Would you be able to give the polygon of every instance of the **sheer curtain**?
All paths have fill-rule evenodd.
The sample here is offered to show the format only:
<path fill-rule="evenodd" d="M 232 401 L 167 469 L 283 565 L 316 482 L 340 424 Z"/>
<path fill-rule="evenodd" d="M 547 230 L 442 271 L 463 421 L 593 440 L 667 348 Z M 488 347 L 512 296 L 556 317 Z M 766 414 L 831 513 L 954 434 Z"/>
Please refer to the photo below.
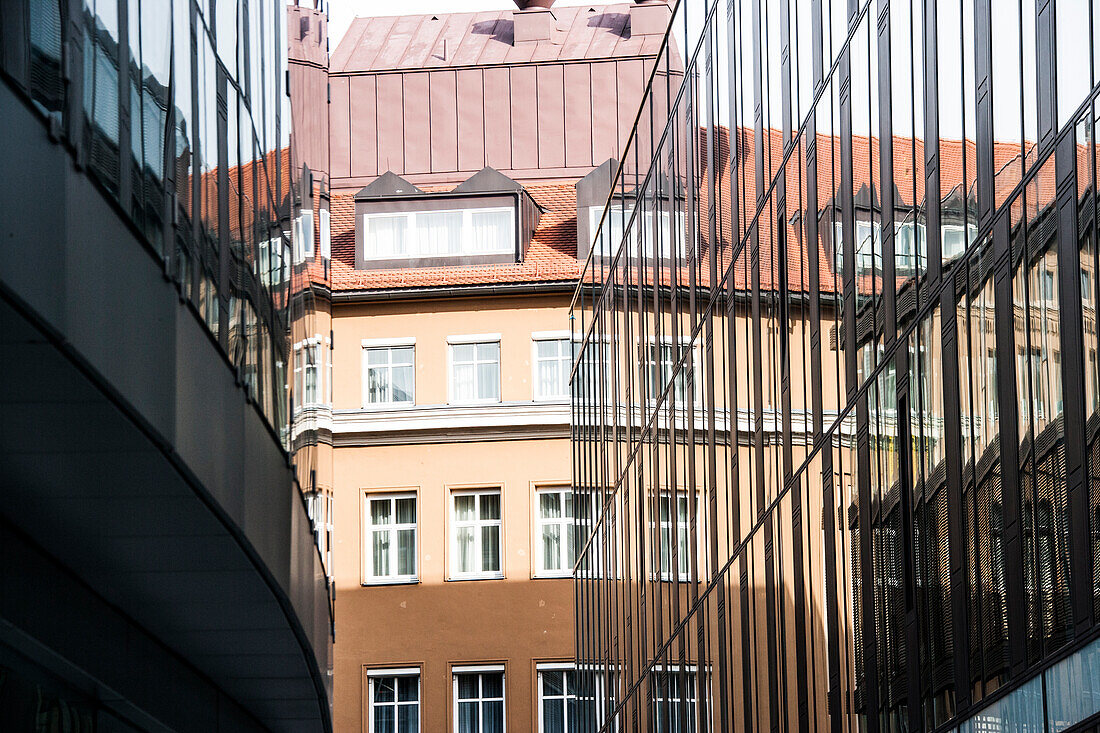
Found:
<path fill-rule="evenodd" d="M 484 521 L 494 521 L 498 523 L 488 526 L 481 526 L 481 571 L 500 571 L 500 495 L 486 494 L 480 496 L 480 519 Z"/>
<path fill-rule="evenodd" d="M 411 575 L 415 573 L 415 524 L 416 520 L 415 513 L 415 499 L 411 498 L 396 499 L 396 524 L 401 525 L 414 525 L 410 527 L 397 530 L 397 574 L 402 575 Z"/>
<path fill-rule="evenodd" d="M 365 230 L 364 253 L 365 257 L 372 258 L 403 256 L 407 253 L 406 237 L 408 217 L 405 213 L 394 215 L 371 215 L 365 216 Z"/>
<path fill-rule="evenodd" d="M 473 526 L 459 526 L 456 532 L 457 566 L 457 572 L 474 572 L 478 569 L 475 565 L 474 548 L 475 537 Z M 455 516 L 456 522 L 471 522 L 475 520 L 475 508 L 476 496 L 454 496 L 455 506 Z"/>
<path fill-rule="evenodd" d="M 512 252 L 512 210 L 500 210 L 472 211 L 470 215 L 471 219 L 471 235 L 472 251 L 478 253 Z"/>
<path fill-rule="evenodd" d="M 452 348 L 453 382 L 454 400 L 459 401 L 470 401 L 475 399 L 475 360 L 476 348 L 474 344 L 455 344 Z"/>
<path fill-rule="evenodd" d="M 419 244 L 418 250 L 415 254 L 419 256 L 456 254 L 461 250 L 461 237 L 463 218 L 463 211 L 437 211 L 435 212 L 417 212 L 416 217 L 416 226 Z"/>

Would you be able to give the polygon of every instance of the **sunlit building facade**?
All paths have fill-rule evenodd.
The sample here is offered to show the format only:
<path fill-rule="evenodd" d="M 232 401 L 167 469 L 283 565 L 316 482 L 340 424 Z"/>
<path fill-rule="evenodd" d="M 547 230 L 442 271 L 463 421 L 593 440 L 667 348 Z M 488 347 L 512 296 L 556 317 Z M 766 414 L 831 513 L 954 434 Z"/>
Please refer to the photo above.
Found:
<path fill-rule="evenodd" d="M 0 406 L 8 419 L 0 433 L 0 730 L 331 730 L 332 611 L 329 587 L 301 485 L 292 413 L 301 396 L 289 372 L 292 330 L 302 329 L 305 264 L 292 261 L 292 193 L 284 4 L 270 0 L 13 0 L 0 7 L 0 235 L 6 254 L 0 268 Z"/>
<path fill-rule="evenodd" d="M 581 730 L 724 731 L 1093 731 L 1100 719 L 1100 410 L 1096 353 L 1096 200 L 1100 9 L 1081 2 L 828 2 L 679 2 L 668 37 L 686 50 L 683 87 L 647 93 L 636 127 L 595 234 L 571 310 L 581 338 L 572 372 L 574 505 L 583 505 L 576 572 L 578 685 L 595 704 Z"/>

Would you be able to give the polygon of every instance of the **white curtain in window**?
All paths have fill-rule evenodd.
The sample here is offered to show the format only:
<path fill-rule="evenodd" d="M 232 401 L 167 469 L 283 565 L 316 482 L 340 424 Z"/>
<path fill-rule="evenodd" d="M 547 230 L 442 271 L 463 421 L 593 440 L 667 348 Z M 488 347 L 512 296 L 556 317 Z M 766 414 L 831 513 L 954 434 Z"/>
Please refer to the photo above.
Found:
<path fill-rule="evenodd" d="M 485 211 L 472 211 L 470 215 L 471 219 L 471 248 L 474 253 L 512 252 L 511 244 L 513 237 L 512 226 L 512 212 L 508 210 L 489 210 Z"/>
<path fill-rule="evenodd" d="M 416 254 L 420 256 L 447 255 L 460 253 L 461 248 L 461 237 L 463 218 L 463 211 L 440 211 L 438 212 L 417 212 L 416 217 L 416 227 L 419 246 Z"/>
<path fill-rule="evenodd" d="M 408 223 L 408 216 L 404 213 L 394 215 L 369 215 L 365 217 L 365 232 L 364 255 L 369 258 L 406 256 L 407 252 L 406 235 Z"/>

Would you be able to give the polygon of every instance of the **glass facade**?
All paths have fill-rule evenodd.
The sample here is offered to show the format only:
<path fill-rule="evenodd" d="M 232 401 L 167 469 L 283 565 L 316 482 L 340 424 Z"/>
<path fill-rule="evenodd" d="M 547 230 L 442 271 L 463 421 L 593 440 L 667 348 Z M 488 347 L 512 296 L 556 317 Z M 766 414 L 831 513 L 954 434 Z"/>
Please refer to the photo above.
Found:
<path fill-rule="evenodd" d="M 595 237 L 573 304 L 574 330 L 581 334 L 572 371 L 575 504 L 595 507 L 578 521 L 576 587 L 578 687 L 599 702 L 580 730 L 1059 731 L 1094 725 L 1100 688 L 1093 666 L 1100 613 L 1100 377 L 1098 373 L 1096 201 L 1100 3 L 1029 0 L 686 0 L 679 2 L 605 210 L 592 218 Z M 665 83 L 680 63 L 674 48 L 684 49 L 686 72 L 678 89 Z"/>
<path fill-rule="evenodd" d="M 270 0 L 103 0 L 11 0 L 0 16 L 1 61 L 4 75 L 40 113 L 51 134 L 68 148 L 75 163 L 93 178 L 148 246 L 238 375 L 248 395 L 285 447 L 289 447 L 287 378 L 290 291 L 289 232 L 290 213 L 289 118 L 284 111 L 286 55 L 285 6 Z"/>

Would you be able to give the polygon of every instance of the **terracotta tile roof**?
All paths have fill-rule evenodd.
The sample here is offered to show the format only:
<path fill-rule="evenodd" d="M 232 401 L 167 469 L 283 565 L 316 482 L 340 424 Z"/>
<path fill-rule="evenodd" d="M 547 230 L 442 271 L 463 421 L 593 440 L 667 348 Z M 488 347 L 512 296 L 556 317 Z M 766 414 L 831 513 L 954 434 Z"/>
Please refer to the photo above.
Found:
<path fill-rule="evenodd" d="M 354 192 L 335 193 L 332 202 L 332 289 L 336 291 L 449 286 L 466 284 L 525 283 L 578 280 L 580 263 L 576 261 L 576 184 L 570 183 L 527 186 L 527 190 L 546 211 L 523 263 L 496 265 L 378 270 L 354 270 Z M 698 262 L 707 263 L 713 246 L 716 250 L 719 277 L 730 267 L 735 241 L 746 236 L 746 228 L 758 208 L 755 176 L 757 151 L 752 130 L 737 129 L 742 158 L 737 202 L 732 201 L 729 129 L 719 128 L 717 138 L 717 219 L 714 243 L 701 216 L 710 208 L 705 166 L 706 131 L 700 131 L 696 208 L 700 216 Z M 795 213 L 805 207 L 807 186 L 799 150 L 793 152 L 786 168 L 786 213 L 777 212 L 770 202 L 757 219 L 760 288 L 769 291 L 785 279 L 789 290 L 804 292 L 809 288 L 809 260 L 805 224 Z M 832 234 L 826 212 L 840 185 L 839 138 L 820 134 L 816 141 L 819 236 L 824 242 L 819 250 L 818 276 L 821 292 L 838 292 L 842 286 L 842 275 L 834 270 L 824 243 Z M 895 137 L 893 142 L 896 195 L 900 206 L 907 208 L 924 200 L 924 153 L 922 141 Z M 973 169 L 976 155 L 974 143 L 944 140 L 940 143 L 941 191 L 946 196 L 976 195 Z M 853 186 L 856 191 L 874 185 L 878 199 L 879 139 L 857 136 L 853 141 Z M 994 148 L 997 203 L 1002 203 L 1024 171 L 1022 146 L 997 143 Z M 770 181 L 783 158 L 782 135 L 777 131 L 767 131 L 761 146 L 765 179 Z M 735 289 L 752 287 L 751 250 L 747 247 L 741 251 L 733 275 Z M 1039 208 L 1054 199 L 1054 170 L 1043 170 L 1035 181 Z M 669 268 L 650 269 L 641 276 L 669 284 L 674 276 L 681 285 L 689 282 L 689 271 L 686 265 L 674 274 Z M 781 273 L 775 222 L 785 222 L 786 271 Z M 584 274 L 588 283 L 602 282 L 611 277 L 611 268 L 597 263 Z M 869 276 L 857 277 L 857 288 L 866 294 L 883 285 Z M 697 267 L 696 282 L 703 287 L 709 286 L 709 267 Z M 738 206 L 740 232 L 733 232 L 733 205 Z M 450 186 L 425 186 L 426 191 L 449 190 Z M 903 209 L 895 217 L 900 222 L 906 214 Z"/>
<path fill-rule="evenodd" d="M 613 58 L 656 54 L 661 42 L 660 35 L 630 35 L 630 3 L 554 8 L 555 26 L 550 40 L 514 44 L 513 10 L 443 14 L 356 18 L 332 54 L 330 68 L 332 73 L 408 69 L 421 69 L 549 61 Z"/>
<path fill-rule="evenodd" d="M 417 288 L 485 284 L 510 284 L 575 281 L 580 269 L 576 257 L 576 191 L 574 182 L 529 186 L 525 189 L 544 210 L 522 263 L 451 267 L 433 267 L 380 270 L 358 270 L 354 268 L 355 250 L 355 191 L 333 192 L 330 201 L 332 258 L 329 284 L 334 292 L 341 291 Z M 450 190 L 451 186 L 422 186 L 423 190 L 430 192 Z M 315 274 L 324 276 L 315 267 Z"/>

